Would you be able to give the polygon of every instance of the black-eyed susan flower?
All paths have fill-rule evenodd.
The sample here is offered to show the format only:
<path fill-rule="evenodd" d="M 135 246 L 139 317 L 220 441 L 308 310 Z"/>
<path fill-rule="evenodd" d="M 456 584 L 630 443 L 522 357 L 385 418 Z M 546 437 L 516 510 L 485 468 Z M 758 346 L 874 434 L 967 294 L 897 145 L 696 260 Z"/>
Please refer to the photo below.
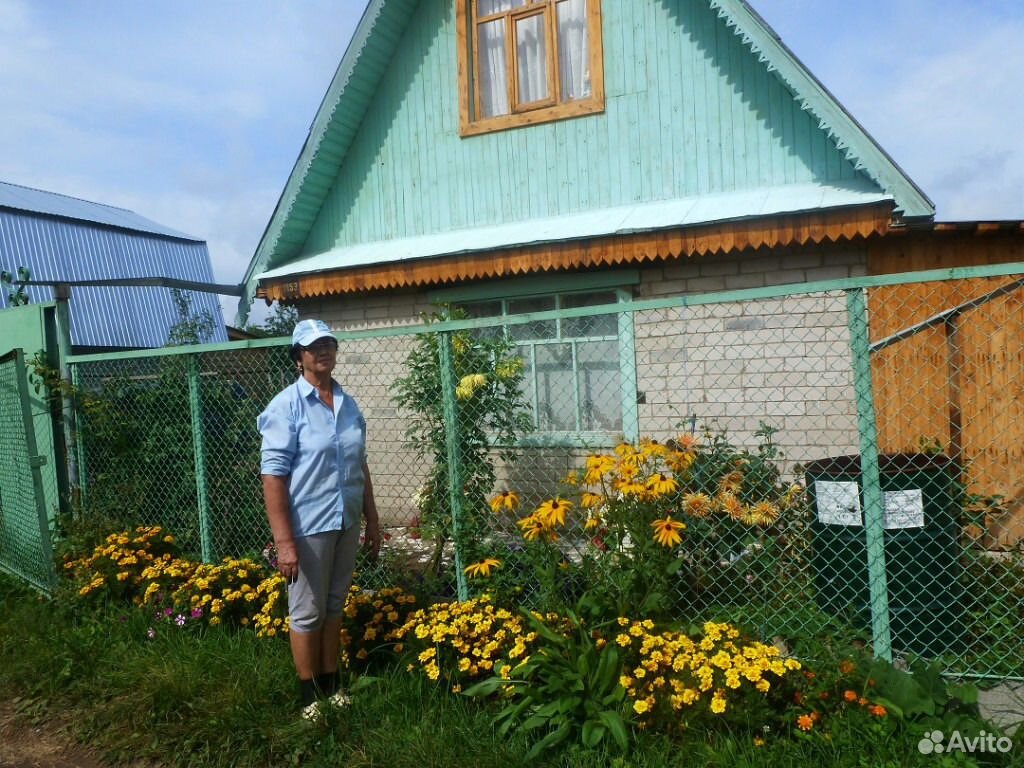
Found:
<path fill-rule="evenodd" d="M 681 543 L 681 539 L 680 531 L 685 530 L 686 526 L 681 522 L 674 520 L 670 515 L 665 518 L 656 520 L 651 523 L 651 526 L 654 530 L 653 539 L 660 545 L 666 547 L 671 547 Z"/>
<path fill-rule="evenodd" d="M 564 526 L 567 512 L 573 506 L 572 502 L 559 498 L 547 500 L 540 505 L 535 512 L 535 516 L 548 528 L 553 528 L 556 526 Z"/>
<path fill-rule="evenodd" d="M 655 496 L 659 496 L 672 493 L 678 489 L 678 482 L 672 477 L 659 472 L 651 476 L 647 481 L 646 488 L 649 493 Z"/>
<path fill-rule="evenodd" d="M 493 558 L 485 558 L 484 560 L 471 564 L 464 568 L 464 572 L 471 578 L 481 576 L 486 577 L 490 576 L 491 571 L 501 567 L 501 562 Z"/>
<path fill-rule="evenodd" d="M 519 497 L 514 491 L 505 490 L 500 493 L 490 500 L 491 509 L 496 513 L 500 513 L 504 510 L 510 511 L 515 511 L 519 505 Z"/>

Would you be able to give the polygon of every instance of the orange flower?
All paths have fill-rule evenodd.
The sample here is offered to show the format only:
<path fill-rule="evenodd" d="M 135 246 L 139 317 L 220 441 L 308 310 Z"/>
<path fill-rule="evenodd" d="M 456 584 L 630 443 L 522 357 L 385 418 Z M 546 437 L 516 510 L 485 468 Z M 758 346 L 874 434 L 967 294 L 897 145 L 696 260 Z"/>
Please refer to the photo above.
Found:
<path fill-rule="evenodd" d="M 843 696 L 844 700 L 848 702 L 853 702 L 857 701 L 858 697 L 857 693 L 852 690 L 845 690 Z"/>
<path fill-rule="evenodd" d="M 813 728 L 814 722 L 813 718 L 809 715 L 805 715 L 798 716 L 796 723 L 797 727 L 802 731 L 809 732 Z"/>
<path fill-rule="evenodd" d="M 839 670 L 841 674 L 847 675 L 853 672 L 855 668 L 855 664 L 851 660 L 847 659 L 840 662 L 839 666 Z"/>
<path fill-rule="evenodd" d="M 875 705 L 868 708 L 869 713 L 874 716 L 879 717 L 885 717 L 887 713 L 886 709 L 882 706 L 878 705 Z"/>

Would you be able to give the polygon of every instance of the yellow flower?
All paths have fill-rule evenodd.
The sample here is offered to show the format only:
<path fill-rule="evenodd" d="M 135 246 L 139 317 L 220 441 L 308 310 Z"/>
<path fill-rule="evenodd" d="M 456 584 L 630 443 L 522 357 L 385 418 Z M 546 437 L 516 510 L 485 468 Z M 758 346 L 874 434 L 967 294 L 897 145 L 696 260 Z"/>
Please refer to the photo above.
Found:
<path fill-rule="evenodd" d="M 633 708 L 635 712 L 639 714 L 643 714 L 649 711 L 650 707 L 649 702 L 645 699 L 641 699 L 643 700 L 638 700 L 633 703 Z"/>
<path fill-rule="evenodd" d="M 504 510 L 513 511 L 517 509 L 519 505 L 519 498 L 515 492 L 506 490 L 500 493 L 490 501 L 491 508 L 496 514 Z"/>
<path fill-rule="evenodd" d="M 548 500 L 542 503 L 535 512 L 535 514 L 547 528 L 552 528 L 558 525 L 564 525 L 567 511 L 573 506 L 572 502 L 559 498 Z"/>
<path fill-rule="evenodd" d="M 712 713 L 719 714 L 725 712 L 726 708 L 725 692 L 720 689 L 713 695 L 710 707 Z"/>
<path fill-rule="evenodd" d="M 714 505 L 711 499 L 707 494 L 701 493 L 689 493 L 683 496 L 683 507 L 686 513 L 691 516 L 697 518 L 705 518 L 712 510 Z"/>
<path fill-rule="evenodd" d="M 779 507 L 768 501 L 762 501 L 752 506 L 749 510 L 749 517 L 753 522 L 754 525 L 767 526 L 771 525 L 779 518 L 780 512 Z"/>
<path fill-rule="evenodd" d="M 545 529 L 543 522 L 534 516 L 530 516 L 517 521 L 517 525 L 520 527 L 524 539 L 528 541 L 532 541 L 539 538 Z"/>
<path fill-rule="evenodd" d="M 501 563 L 497 559 L 491 558 L 486 558 L 479 562 L 471 564 L 464 568 L 464 572 L 470 577 L 483 576 L 485 577 L 490 576 L 492 570 L 500 567 Z"/>
<path fill-rule="evenodd" d="M 646 487 L 649 492 L 658 496 L 674 492 L 678 487 L 677 481 L 672 477 L 659 472 L 650 477 L 646 483 Z"/>
<path fill-rule="evenodd" d="M 725 491 L 719 494 L 717 501 L 722 510 L 733 519 L 741 521 L 745 513 L 744 506 L 734 493 Z"/>
<path fill-rule="evenodd" d="M 681 543 L 681 537 L 679 531 L 685 530 L 686 526 L 681 522 L 673 520 L 671 516 L 667 516 L 666 518 L 653 521 L 650 526 L 654 529 L 654 538 L 655 542 L 665 547 L 671 547 Z"/>
<path fill-rule="evenodd" d="M 600 506 L 604 501 L 604 497 L 598 494 L 588 492 L 584 492 L 581 497 L 581 508 L 590 509 Z"/>

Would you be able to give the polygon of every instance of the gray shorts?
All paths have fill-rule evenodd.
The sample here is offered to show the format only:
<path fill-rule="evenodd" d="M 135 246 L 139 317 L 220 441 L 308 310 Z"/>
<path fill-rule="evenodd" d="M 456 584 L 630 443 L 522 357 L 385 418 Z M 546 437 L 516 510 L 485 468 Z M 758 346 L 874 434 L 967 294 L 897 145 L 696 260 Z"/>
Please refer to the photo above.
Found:
<path fill-rule="evenodd" d="M 344 531 L 325 532 L 295 539 L 298 558 L 298 579 L 287 588 L 291 630 L 298 632 L 312 632 L 321 629 L 325 619 L 341 617 L 351 582 L 359 545 L 360 528 L 357 524 Z"/>

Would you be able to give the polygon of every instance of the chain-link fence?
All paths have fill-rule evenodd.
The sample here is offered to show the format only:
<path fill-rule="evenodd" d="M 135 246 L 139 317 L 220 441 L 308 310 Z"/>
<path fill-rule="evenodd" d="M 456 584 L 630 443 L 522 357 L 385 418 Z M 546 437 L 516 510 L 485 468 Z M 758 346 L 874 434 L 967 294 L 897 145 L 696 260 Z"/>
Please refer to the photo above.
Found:
<path fill-rule="evenodd" d="M 367 416 L 369 463 L 387 541 L 380 562 L 359 568 L 364 585 L 422 579 L 438 592 L 502 592 L 528 604 L 593 598 L 632 614 L 649 610 L 692 621 L 712 616 L 740 621 L 768 638 L 832 631 L 860 634 L 880 652 L 942 657 L 952 671 L 1023 678 L 1024 580 L 1020 429 L 1024 429 L 1024 289 L 1015 275 L 910 283 L 905 278 L 867 278 L 826 285 L 643 301 L 572 295 L 552 308 L 521 315 L 507 300 L 464 306 L 454 318 L 410 329 L 342 333 L 336 376 Z M 76 383 L 87 394 L 79 418 L 86 509 L 122 509 L 143 522 L 165 524 L 206 559 L 258 552 L 269 539 L 262 503 L 256 415 L 295 374 L 280 341 L 72 359 Z"/>
<path fill-rule="evenodd" d="M 38 450 L 29 397 L 26 365 L 22 351 L 18 349 L 0 357 L 0 455 L 4 456 L 0 464 L 0 568 L 15 574 L 40 589 L 49 590 L 54 580 L 50 535 L 41 469 L 48 456 Z"/>

